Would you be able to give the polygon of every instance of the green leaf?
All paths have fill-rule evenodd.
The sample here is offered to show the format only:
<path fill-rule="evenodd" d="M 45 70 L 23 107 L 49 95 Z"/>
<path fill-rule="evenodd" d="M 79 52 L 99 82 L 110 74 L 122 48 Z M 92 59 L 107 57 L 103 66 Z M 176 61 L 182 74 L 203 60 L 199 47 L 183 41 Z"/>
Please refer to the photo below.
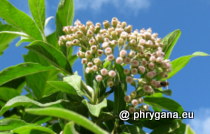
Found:
<path fill-rule="evenodd" d="M 28 39 L 28 35 L 22 32 L 12 31 L 0 31 L 0 34 L 13 34 L 19 36 L 27 37 Z"/>
<path fill-rule="evenodd" d="M 27 125 L 20 127 L 17 128 L 12 131 L 14 133 L 18 133 L 21 134 L 19 133 L 26 134 L 57 134 L 50 129 L 45 127 L 44 127 L 36 125 L 30 124 L 32 125 Z"/>
<path fill-rule="evenodd" d="M 170 96 L 171 96 L 172 92 L 172 90 L 168 89 L 164 90 L 162 89 L 155 89 L 155 94 L 151 95 L 154 96 L 159 94 L 159 93 L 164 94 Z M 161 96 L 163 95 L 159 96 L 159 97 L 163 97 Z M 158 97 L 157 95 L 156 97 Z"/>
<path fill-rule="evenodd" d="M 33 105 L 41 107 L 46 107 L 61 103 L 63 100 L 57 100 L 57 101 L 44 104 L 42 104 L 25 96 L 18 96 L 14 98 L 13 98 L 6 103 L 2 108 L 0 111 L 0 115 L 2 115 L 8 110 L 11 108 L 13 108 L 19 106 L 26 106 Z"/>
<path fill-rule="evenodd" d="M 86 105 L 89 111 L 93 116 L 98 117 L 99 117 L 100 113 L 102 109 L 103 108 L 107 107 L 107 100 L 105 99 L 101 102 L 95 105 L 91 104 L 90 104 L 85 98 L 82 102 Z"/>
<path fill-rule="evenodd" d="M 45 17 L 45 0 L 30 0 L 28 1 L 30 9 L 30 10 L 35 21 L 41 32 L 42 30 L 42 33 L 44 33 Z"/>
<path fill-rule="evenodd" d="M 49 70 L 51 71 L 42 72 L 31 75 L 26 77 L 26 79 L 27 87 L 31 89 L 32 92 L 33 90 L 33 95 L 38 99 L 42 98 L 45 94 L 46 91 L 50 91 L 50 90 L 46 83 L 49 80 L 57 80 L 57 76 L 58 72 L 57 70 L 55 71 Z M 34 52 L 30 51 L 29 51 L 27 55 L 24 55 L 24 61 L 27 62 L 33 62 L 38 63 L 45 66 L 50 66 L 50 63 L 46 61 L 43 57 Z M 35 81 L 37 82 L 34 82 Z"/>
<path fill-rule="evenodd" d="M 115 64 L 118 74 L 119 79 L 117 85 L 116 85 L 113 87 L 112 88 L 114 91 L 114 111 L 115 115 L 118 115 L 120 111 L 124 110 L 126 106 L 126 104 L 124 100 L 125 94 L 126 88 L 127 90 L 127 85 L 125 79 L 126 76 L 125 75 L 123 72 L 124 69 L 123 68 L 121 65 Z"/>
<path fill-rule="evenodd" d="M 37 115 L 50 116 L 61 118 L 67 120 L 73 121 L 79 125 L 80 125 L 89 130 L 95 133 L 102 134 L 108 134 L 107 132 L 100 128 L 95 124 L 86 118 L 81 115 L 78 114 L 72 111 L 64 110 L 66 109 L 56 108 L 35 108 L 37 109 L 33 108 L 34 109 L 30 108 L 32 109 L 26 109 L 26 112 Z"/>
<path fill-rule="evenodd" d="M 52 87 L 55 88 L 50 91 L 51 93 L 50 94 L 60 91 L 60 92 L 64 92 L 72 95 L 77 95 L 77 94 L 74 88 L 66 82 L 60 81 L 48 81 L 47 84 Z"/>
<path fill-rule="evenodd" d="M 27 42 L 32 42 L 34 40 L 23 37 L 20 37 L 20 40 L 16 43 L 16 47 L 20 46 L 22 43 Z"/>
<path fill-rule="evenodd" d="M 72 74 L 72 69 L 66 57 L 57 49 L 51 45 L 48 44 L 41 41 L 36 41 L 32 42 L 29 46 L 26 46 L 26 48 L 34 52 L 35 52 L 46 59 L 47 60 L 52 64 L 63 71 L 67 73 Z"/>
<path fill-rule="evenodd" d="M 80 134 L 75 130 L 74 126 L 75 126 L 74 122 L 70 122 L 66 124 L 63 131 L 63 134 Z"/>
<path fill-rule="evenodd" d="M 57 70 L 53 67 L 50 66 L 46 67 L 48 66 L 43 66 L 39 64 L 35 63 L 33 63 L 27 62 L 29 63 L 24 63 L 13 66 L 7 68 L 2 71 L 0 71 L 0 85 L 2 85 L 8 82 L 18 78 L 26 76 L 37 73 L 44 72 L 52 70 Z"/>
<path fill-rule="evenodd" d="M 158 108 L 167 110 L 175 112 L 176 111 L 180 113 L 182 113 L 184 111 L 181 105 L 174 101 L 174 100 L 164 97 L 145 97 L 144 99 L 145 103 L 146 103 L 154 107 L 157 107 Z"/>
<path fill-rule="evenodd" d="M 78 56 L 76 55 L 71 55 L 68 57 L 69 63 L 70 61 L 71 66 L 73 66 L 73 65 L 78 58 Z"/>
<path fill-rule="evenodd" d="M 14 98 L 14 97 L 19 95 L 18 91 L 12 88 L 4 87 L 0 87 L 0 100 L 8 101 L 9 100 L 12 98 Z"/>
<path fill-rule="evenodd" d="M 172 71 L 168 74 L 168 78 L 167 79 L 171 78 L 173 76 L 177 73 L 188 64 L 191 59 L 191 58 L 199 56 L 210 56 L 206 53 L 202 52 L 196 52 L 191 55 L 183 56 L 176 59 L 171 62 L 172 66 Z"/>
<path fill-rule="evenodd" d="M 169 122 L 166 124 L 161 124 L 155 128 L 154 129 L 151 133 L 152 134 L 178 134 L 173 132 L 178 128 L 179 130 L 180 126 L 180 125 L 178 121 L 176 120 L 172 120 L 174 121 Z"/>
<path fill-rule="evenodd" d="M 121 127 L 123 132 L 125 133 L 123 134 L 146 134 L 139 126 L 129 125 L 123 125 Z"/>
<path fill-rule="evenodd" d="M 78 75 L 73 75 L 69 76 L 65 77 L 64 76 L 63 81 L 68 83 L 69 85 L 73 87 L 79 96 L 83 96 L 84 94 L 82 90 L 82 86 L 81 88 L 82 82 L 81 77 Z"/>
<path fill-rule="evenodd" d="M 56 47 L 58 47 L 58 38 L 55 31 L 54 33 L 53 31 L 53 33 L 47 36 L 47 41 L 52 45 Z"/>
<path fill-rule="evenodd" d="M 10 24 L 14 26 L 14 27 L 18 29 L 18 31 L 21 31 L 27 34 L 31 37 L 38 40 L 42 40 L 42 36 L 34 21 L 25 13 L 21 11 L 16 8 L 6 0 L 1 0 L 0 3 L 0 17 Z"/>
<path fill-rule="evenodd" d="M 72 24 L 74 17 L 74 0 L 61 0 L 58 7 L 56 15 L 56 29 L 58 36 L 63 35 L 63 31 L 62 31 L 64 26 L 71 25 L 72 25 Z"/>
<path fill-rule="evenodd" d="M 4 131 L 13 130 L 13 129 L 29 124 L 24 121 L 19 119 L 11 118 L 7 118 L 0 120 L 0 131 Z"/>
<path fill-rule="evenodd" d="M 7 34 L 3 33 L 5 34 L 0 34 L 0 55 L 2 55 L 4 51 L 9 45 L 9 43 L 17 37 L 17 35 L 11 34 Z M 13 28 L 11 25 L 5 24 L 1 24 L 0 22 L 0 32 L 3 31 L 13 31 L 17 29 Z"/>
<path fill-rule="evenodd" d="M 186 127 L 185 134 L 196 134 L 192 128 L 188 125 L 186 125 Z"/>
<path fill-rule="evenodd" d="M 163 50 L 165 53 L 165 59 L 169 59 L 173 49 L 178 40 L 181 35 L 181 30 L 178 29 L 170 33 L 162 39 L 162 43 L 164 44 L 164 48 Z"/>

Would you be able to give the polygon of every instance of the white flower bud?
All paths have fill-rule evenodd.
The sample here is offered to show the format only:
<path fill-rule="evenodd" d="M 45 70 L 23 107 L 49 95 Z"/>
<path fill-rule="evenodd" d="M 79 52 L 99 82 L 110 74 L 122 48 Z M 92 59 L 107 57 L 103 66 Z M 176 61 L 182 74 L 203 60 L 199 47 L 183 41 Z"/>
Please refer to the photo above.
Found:
<path fill-rule="evenodd" d="M 116 72 L 112 70 L 111 69 L 108 73 L 109 76 L 111 77 L 115 77 L 116 76 Z"/>
<path fill-rule="evenodd" d="M 143 88 L 146 93 L 153 93 L 154 91 L 151 86 L 147 85 L 145 85 L 144 88 Z"/>
<path fill-rule="evenodd" d="M 126 76 L 126 82 L 131 84 L 132 82 L 133 84 L 133 77 L 129 76 Z"/>
<path fill-rule="evenodd" d="M 97 48 L 97 46 L 96 45 L 92 45 L 91 47 L 91 51 L 95 52 Z"/>
<path fill-rule="evenodd" d="M 156 72 L 152 71 L 150 72 L 149 72 L 145 75 L 149 78 L 154 78 L 156 74 Z"/>
<path fill-rule="evenodd" d="M 88 62 L 87 65 L 88 67 L 92 67 L 93 65 L 93 63 L 92 62 Z"/>
<path fill-rule="evenodd" d="M 120 53 L 120 57 L 125 57 L 127 55 L 127 51 L 125 50 L 121 50 Z"/>
<path fill-rule="evenodd" d="M 109 43 L 108 42 L 105 42 L 102 44 L 102 48 L 105 48 L 109 46 Z"/>
<path fill-rule="evenodd" d="M 130 64 L 131 60 L 129 57 L 125 57 L 124 60 L 125 65 L 126 64 Z"/>
<path fill-rule="evenodd" d="M 126 103 L 129 103 L 131 101 L 131 97 L 129 96 L 125 96 L 124 99 Z"/>
<path fill-rule="evenodd" d="M 114 56 L 115 55 L 112 54 L 108 55 L 106 59 L 109 61 L 110 61 L 114 60 Z"/>
<path fill-rule="evenodd" d="M 139 104 L 137 99 L 133 99 L 131 102 L 131 103 L 134 107 L 138 105 Z"/>
<path fill-rule="evenodd" d="M 101 62 L 100 58 L 94 58 L 93 62 L 98 65 L 101 63 Z"/>
<path fill-rule="evenodd" d="M 134 75 L 138 73 L 138 70 L 136 68 L 132 68 L 131 71 L 132 74 Z"/>
<path fill-rule="evenodd" d="M 98 68 L 96 65 L 93 65 L 91 69 L 95 72 L 99 69 Z"/>
<path fill-rule="evenodd" d="M 82 63 L 83 64 L 87 64 L 87 58 L 82 58 L 81 64 Z"/>
<path fill-rule="evenodd" d="M 98 49 L 97 52 L 97 53 L 100 57 L 103 53 L 103 50 Z"/>
<path fill-rule="evenodd" d="M 102 79 L 103 79 L 101 75 L 97 75 L 95 79 L 97 79 L 95 80 L 99 82 L 102 81 Z"/>
<path fill-rule="evenodd" d="M 135 108 L 133 107 L 129 107 L 129 111 L 130 113 L 134 113 L 135 112 Z"/>
<path fill-rule="evenodd" d="M 101 75 L 106 76 L 108 73 L 107 69 L 104 68 L 100 70 Z"/>
<path fill-rule="evenodd" d="M 155 66 L 155 64 L 151 62 L 151 63 L 148 64 L 149 69 L 153 70 Z"/>
<path fill-rule="evenodd" d="M 144 102 L 144 99 L 143 98 L 139 98 L 138 101 L 139 104 Z"/>
<path fill-rule="evenodd" d="M 134 68 L 135 67 L 139 66 L 139 62 L 136 60 L 132 60 L 131 64 Z"/>
<path fill-rule="evenodd" d="M 119 45 L 124 45 L 125 42 L 123 38 L 119 38 L 118 41 Z"/>
<path fill-rule="evenodd" d="M 146 111 L 150 110 L 149 109 L 149 106 L 147 105 L 143 105 L 142 108 Z"/>
<path fill-rule="evenodd" d="M 144 74 L 146 69 L 145 68 L 144 66 L 139 66 L 138 68 L 140 73 L 143 74 Z"/>
<path fill-rule="evenodd" d="M 145 45 L 146 43 L 147 42 L 143 39 L 139 39 L 141 40 L 139 41 L 140 45 Z"/>
<path fill-rule="evenodd" d="M 109 87 L 113 87 L 114 86 L 114 82 L 110 80 L 108 82 L 107 80 L 107 84 Z"/>
<path fill-rule="evenodd" d="M 112 52 L 112 48 L 110 47 L 106 47 L 105 52 L 107 54 L 111 54 Z"/>
<path fill-rule="evenodd" d="M 85 70 L 86 73 L 90 73 L 92 71 L 90 67 L 87 67 Z"/>
<path fill-rule="evenodd" d="M 122 64 L 123 60 L 123 58 L 121 57 L 117 57 L 116 60 L 117 65 L 118 64 Z"/>
<path fill-rule="evenodd" d="M 124 73 L 125 75 L 129 75 L 130 74 L 130 70 L 128 69 L 124 69 Z"/>
<path fill-rule="evenodd" d="M 120 36 L 122 39 L 126 39 L 128 37 L 128 33 L 126 32 L 122 32 L 120 35 Z"/>
<path fill-rule="evenodd" d="M 106 29 L 110 27 L 109 21 L 105 20 L 103 23 L 105 29 L 106 27 Z"/>

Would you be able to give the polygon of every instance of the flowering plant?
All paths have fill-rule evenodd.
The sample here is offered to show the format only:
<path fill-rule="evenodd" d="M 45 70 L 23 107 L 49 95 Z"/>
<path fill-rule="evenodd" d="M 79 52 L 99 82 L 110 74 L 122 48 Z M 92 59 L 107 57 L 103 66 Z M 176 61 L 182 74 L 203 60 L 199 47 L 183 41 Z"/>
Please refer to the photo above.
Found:
<path fill-rule="evenodd" d="M 176 30 L 162 39 L 158 37 L 158 33 L 153 33 L 151 28 L 133 30 L 132 26 L 120 21 L 114 17 L 110 22 L 106 20 L 102 24 L 89 21 L 84 25 L 78 20 L 72 25 L 74 14 L 74 9 L 73 0 L 61 0 L 56 15 L 56 31 L 47 36 L 44 33 L 45 27 L 50 18 L 45 19 L 45 0 L 29 0 L 29 5 L 33 19 L 16 8 L 6 0 L 0 0 L 0 16 L 3 20 L 0 24 L 0 53 L 2 54 L 10 42 L 15 38 L 20 37 L 16 45 L 18 46 L 25 42 L 30 42 L 26 47 L 29 52 L 24 56 L 24 63 L 9 67 L 0 72 L 0 115 L 2 118 L 0 121 L 0 130 L 4 133 L 18 133 L 22 134 L 37 133 L 45 133 L 49 134 L 60 133 L 68 134 L 73 133 L 120 133 L 145 134 L 145 128 L 150 128 L 152 134 L 194 134 L 193 130 L 187 125 L 183 123 L 182 118 L 166 119 L 161 119 L 157 120 L 148 118 L 135 120 L 135 112 L 144 111 L 153 111 L 160 112 L 165 110 L 178 113 L 180 116 L 184 111 L 182 106 L 173 100 L 164 96 L 171 95 L 168 79 L 175 75 L 179 71 L 189 62 L 191 58 L 198 56 L 207 56 L 208 54 L 201 52 L 196 52 L 191 55 L 180 57 L 172 61 L 169 60 L 172 50 L 181 34 L 181 30 Z M 74 69 L 74 64 L 75 60 L 80 60 L 83 67 L 83 76 L 80 76 Z M 127 119 L 119 117 L 124 110 L 129 111 Z M 75 49 L 78 54 L 73 54 Z"/>

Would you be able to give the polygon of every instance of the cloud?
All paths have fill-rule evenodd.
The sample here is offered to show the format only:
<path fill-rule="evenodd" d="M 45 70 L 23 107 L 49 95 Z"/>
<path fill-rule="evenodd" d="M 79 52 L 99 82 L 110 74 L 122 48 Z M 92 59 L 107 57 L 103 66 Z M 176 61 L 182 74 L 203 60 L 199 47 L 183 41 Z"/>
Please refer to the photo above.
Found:
<path fill-rule="evenodd" d="M 133 11 L 135 13 L 142 9 L 146 9 L 150 7 L 151 3 L 151 0 L 75 0 L 75 4 L 76 10 L 89 10 L 100 11 L 103 6 L 108 4 L 113 6 L 121 11 L 127 12 L 128 11 Z"/>
<path fill-rule="evenodd" d="M 195 112 L 195 119 L 190 120 L 189 123 L 190 125 L 196 133 L 201 134 L 209 134 L 210 130 L 209 123 L 210 125 L 210 108 L 206 109 L 200 109 L 196 111 Z"/>

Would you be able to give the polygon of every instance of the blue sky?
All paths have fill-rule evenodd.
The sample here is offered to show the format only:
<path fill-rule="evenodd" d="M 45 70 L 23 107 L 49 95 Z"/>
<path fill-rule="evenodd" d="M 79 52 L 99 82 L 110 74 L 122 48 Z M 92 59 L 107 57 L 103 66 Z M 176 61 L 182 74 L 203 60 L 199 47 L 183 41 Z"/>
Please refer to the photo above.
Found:
<path fill-rule="evenodd" d="M 151 27 L 154 32 L 158 32 L 160 37 L 164 37 L 168 33 L 176 29 L 182 29 L 182 35 L 173 52 L 171 59 L 172 60 L 180 56 L 191 54 L 196 51 L 203 51 L 210 54 L 210 0 L 178 0 L 174 1 L 168 0 L 116 0 L 76 0 L 75 3 L 76 8 L 75 15 L 75 19 L 79 19 L 84 23 L 88 20 L 95 22 L 101 22 L 104 20 L 111 20 L 112 17 L 117 17 L 121 20 L 133 25 L 135 29 L 147 28 Z M 210 66 L 210 57 L 199 57 L 193 59 L 182 71 L 169 80 L 170 84 L 170 88 L 173 92 L 172 98 L 182 104 L 186 111 L 195 111 L 195 119 L 187 121 L 199 134 L 208 134 L 210 131 L 210 127 L 207 126 L 210 124 L 210 72 L 209 68 Z M 0 69 L 22 62 L 22 55 L 28 51 L 22 47 L 14 47 L 15 40 L 0 58 Z M 47 16 L 54 16 L 59 0 L 47 0 Z M 30 14 L 27 5 L 27 0 L 10 0 L 15 6 L 29 14 Z M 46 29 L 46 33 L 51 33 L 54 29 L 54 21 L 51 21 Z M 79 63 L 74 64 L 78 67 Z"/>

